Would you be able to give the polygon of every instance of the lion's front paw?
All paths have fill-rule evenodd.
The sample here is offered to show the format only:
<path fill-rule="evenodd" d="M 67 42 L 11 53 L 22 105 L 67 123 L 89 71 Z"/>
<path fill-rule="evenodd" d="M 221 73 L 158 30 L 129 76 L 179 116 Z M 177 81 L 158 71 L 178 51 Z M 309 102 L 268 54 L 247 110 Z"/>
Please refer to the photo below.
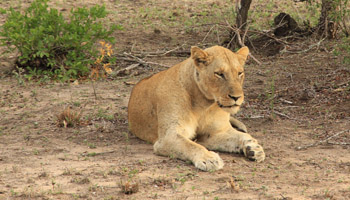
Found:
<path fill-rule="evenodd" d="M 198 158 L 194 160 L 194 166 L 204 171 L 208 171 L 221 169 L 224 165 L 223 161 L 217 153 L 211 151 L 207 151 L 203 156 L 199 156 Z"/>
<path fill-rule="evenodd" d="M 245 146 L 244 150 L 243 148 L 244 154 L 249 160 L 258 161 L 256 162 L 261 162 L 265 160 L 265 154 L 263 148 L 259 144 L 255 143 L 247 143 Z"/>

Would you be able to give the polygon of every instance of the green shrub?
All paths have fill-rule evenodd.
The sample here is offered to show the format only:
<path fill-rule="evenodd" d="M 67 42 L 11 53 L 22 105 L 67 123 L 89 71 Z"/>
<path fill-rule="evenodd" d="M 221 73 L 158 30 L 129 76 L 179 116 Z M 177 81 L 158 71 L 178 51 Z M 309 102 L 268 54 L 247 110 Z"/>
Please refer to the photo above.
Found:
<path fill-rule="evenodd" d="M 49 8 L 47 4 L 48 0 L 35 0 L 23 13 L 12 8 L 7 13 L 7 19 L 0 31 L 1 40 L 0 44 L 7 47 L 9 52 L 16 50 L 20 52 L 17 63 L 21 67 L 25 68 L 32 74 L 43 74 L 48 75 L 52 78 L 67 80 L 67 79 L 76 78 L 87 75 L 89 71 L 89 66 L 95 62 L 98 52 L 95 46 L 97 41 L 102 40 L 113 43 L 114 38 L 110 37 L 114 30 L 122 27 L 114 26 L 106 29 L 101 19 L 108 15 L 104 6 L 96 6 L 89 8 L 80 8 L 72 9 L 68 16 L 63 16 L 57 9 Z"/>

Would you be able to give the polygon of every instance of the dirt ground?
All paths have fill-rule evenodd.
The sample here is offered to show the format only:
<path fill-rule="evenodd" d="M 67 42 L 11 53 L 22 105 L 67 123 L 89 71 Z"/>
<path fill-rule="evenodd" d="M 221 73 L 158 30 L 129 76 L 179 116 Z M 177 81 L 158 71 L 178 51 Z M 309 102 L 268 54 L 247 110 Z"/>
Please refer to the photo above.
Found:
<path fill-rule="evenodd" d="M 225 164 L 224 169 L 213 172 L 204 172 L 197 169 L 190 163 L 175 159 L 154 155 L 152 145 L 137 138 L 128 132 L 127 105 L 130 93 L 134 83 L 145 77 L 168 68 L 157 65 L 141 66 L 123 76 L 112 75 L 107 79 L 92 83 L 86 80 L 73 83 L 26 81 L 21 85 L 22 76 L 11 74 L 14 55 L 1 58 L 0 75 L 0 199 L 209 199 L 276 199 L 280 200 L 303 199 L 350 199 L 350 68 L 341 62 L 341 56 L 335 56 L 332 52 L 339 41 L 324 41 L 320 46 L 311 46 L 319 41 L 315 39 L 302 39 L 290 44 L 289 49 L 298 48 L 303 51 L 286 52 L 267 57 L 261 50 L 253 51 L 253 55 L 264 64 L 259 65 L 250 58 L 245 68 L 246 78 L 245 87 L 246 101 L 237 117 L 248 126 L 248 131 L 263 145 L 267 157 L 263 163 L 252 162 L 237 154 L 219 153 Z M 112 14 L 107 23 L 121 23 L 125 30 L 114 33 L 117 40 L 115 45 L 116 53 L 128 52 L 132 53 L 169 51 L 176 48 L 188 52 L 191 45 L 210 46 L 222 42 L 227 33 L 219 27 L 204 25 L 215 23 L 225 14 L 224 8 L 230 1 L 114 1 L 68 1 L 54 1 L 51 5 L 60 9 L 81 5 L 89 6 L 98 3 L 105 3 Z M 67 107 L 81 115 L 82 125 L 68 129 L 57 125 L 57 116 Z M 147 61 L 171 66 L 187 58 L 187 53 L 143 58 Z M 132 64 L 121 60 L 112 68 L 116 71 Z M 1 1 L 1 7 L 17 6 L 11 1 Z M 210 11 L 222 10 L 221 15 L 209 16 Z M 21 1 L 22 6 L 27 6 L 30 1 Z M 189 18 L 194 24 L 185 25 Z M 5 22 L 2 15 L 1 23 Z M 206 22 L 198 25 L 201 20 Z"/>

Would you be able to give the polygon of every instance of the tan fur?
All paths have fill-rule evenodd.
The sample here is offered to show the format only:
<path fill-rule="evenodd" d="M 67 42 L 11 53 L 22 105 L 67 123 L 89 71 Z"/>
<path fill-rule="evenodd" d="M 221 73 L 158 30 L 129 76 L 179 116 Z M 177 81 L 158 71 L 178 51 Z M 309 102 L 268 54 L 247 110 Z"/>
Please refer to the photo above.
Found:
<path fill-rule="evenodd" d="M 170 156 L 184 160 L 190 160 L 198 168 L 202 170 L 216 170 L 222 168 L 224 164 L 218 154 L 210 150 L 229 152 L 243 152 L 248 158 L 259 162 L 265 160 L 265 154 L 262 147 L 248 134 L 237 130 L 232 127 L 230 122 L 240 130 L 246 131 L 244 124 L 229 116 L 237 113 L 244 100 L 244 94 L 242 88 L 244 77 L 243 67 L 249 52 L 248 47 L 243 47 L 236 54 L 223 47 L 215 46 L 204 50 L 197 47 L 191 47 L 191 57 L 167 70 L 163 71 L 141 81 L 133 88 L 128 107 L 128 116 L 130 131 L 138 137 L 154 144 L 154 152 L 160 155 Z"/>

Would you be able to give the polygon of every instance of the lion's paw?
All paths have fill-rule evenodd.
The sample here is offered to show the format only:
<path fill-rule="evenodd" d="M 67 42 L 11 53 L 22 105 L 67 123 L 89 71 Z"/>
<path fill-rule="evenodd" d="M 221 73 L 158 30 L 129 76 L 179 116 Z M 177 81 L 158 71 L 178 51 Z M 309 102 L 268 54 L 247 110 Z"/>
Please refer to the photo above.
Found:
<path fill-rule="evenodd" d="M 224 162 L 223 161 L 217 153 L 211 151 L 207 151 L 203 156 L 201 156 L 194 161 L 194 166 L 204 171 L 218 170 L 222 168 L 224 166 Z"/>
<path fill-rule="evenodd" d="M 256 143 L 247 143 L 243 151 L 244 151 L 244 155 L 250 160 L 257 161 L 257 162 L 261 162 L 265 160 L 265 154 L 263 149 L 262 146 Z"/>

